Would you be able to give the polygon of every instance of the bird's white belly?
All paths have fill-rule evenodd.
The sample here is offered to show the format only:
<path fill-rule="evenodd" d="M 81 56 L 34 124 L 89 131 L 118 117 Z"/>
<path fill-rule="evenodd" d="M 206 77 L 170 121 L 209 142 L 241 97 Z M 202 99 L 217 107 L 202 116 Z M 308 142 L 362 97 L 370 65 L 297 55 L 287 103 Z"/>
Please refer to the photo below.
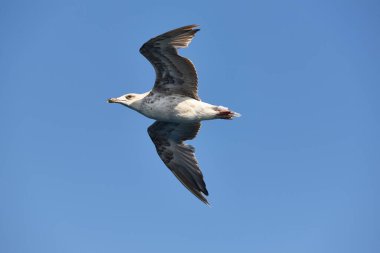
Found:
<path fill-rule="evenodd" d="M 144 115 L 150 118 L 161 121 L 174 122 L 198 122 L 202 120 L 206 120 L 215 118 L 216 111 L 214 110 L 215 106 L 187 97 L 168 96 L 154 99 L 150 101 L 145 102 L 142 106 L 140 112 Z"/>

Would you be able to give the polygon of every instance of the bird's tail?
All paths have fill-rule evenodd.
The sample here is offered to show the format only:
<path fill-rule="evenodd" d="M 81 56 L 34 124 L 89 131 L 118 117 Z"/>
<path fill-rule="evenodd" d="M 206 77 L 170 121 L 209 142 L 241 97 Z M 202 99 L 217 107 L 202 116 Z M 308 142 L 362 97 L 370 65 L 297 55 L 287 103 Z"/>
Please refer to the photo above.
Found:
<path fill-rule="evenodd" d="M 242 115 L 238 113 L 231 110 L 227 108 L 222 106 L 218 106 L 216 110 L 217 110 L 217 112 L 216 117 L 220 119 L 225 119 L 230 120 L 240 116 Z"/>

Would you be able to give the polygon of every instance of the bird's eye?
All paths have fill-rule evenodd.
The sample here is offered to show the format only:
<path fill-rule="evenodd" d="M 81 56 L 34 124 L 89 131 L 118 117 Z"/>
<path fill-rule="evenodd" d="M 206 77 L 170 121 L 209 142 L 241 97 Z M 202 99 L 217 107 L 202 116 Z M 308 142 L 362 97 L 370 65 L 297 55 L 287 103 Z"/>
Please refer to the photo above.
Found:
<path fill-rule="evenodd" d="M 133 98 L 133 95 L 128 95 L 124 97 L 127 99 L 129 99 Z"/>

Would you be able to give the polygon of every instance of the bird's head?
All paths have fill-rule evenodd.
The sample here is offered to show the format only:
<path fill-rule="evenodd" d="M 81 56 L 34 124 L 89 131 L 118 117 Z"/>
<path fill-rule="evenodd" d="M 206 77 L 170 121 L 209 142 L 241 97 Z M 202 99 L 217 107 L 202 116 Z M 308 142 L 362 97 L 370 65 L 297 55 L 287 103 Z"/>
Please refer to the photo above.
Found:
<path fill-rule="evenodd" d="M 116 98 L 112 98 L 108 99 L 108 103 L 116 103 L 121 104 L 128 107 L 135 108 L 139 101 L 143 98 L 145 94 L 141 94 L 129 93 Z"/>

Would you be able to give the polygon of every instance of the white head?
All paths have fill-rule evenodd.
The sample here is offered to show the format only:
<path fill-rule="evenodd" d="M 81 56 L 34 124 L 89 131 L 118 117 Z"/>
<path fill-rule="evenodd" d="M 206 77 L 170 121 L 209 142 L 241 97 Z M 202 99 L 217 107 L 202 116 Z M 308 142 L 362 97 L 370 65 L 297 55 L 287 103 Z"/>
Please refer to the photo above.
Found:
<path fill-rule="evenodd" d="M 141 102 L 141 99 L 145 97 L 147 95 L 146 93 L 142 94 L 129 93 L 121 96 L 117 98 L 112 98 L 108 99 L 108 103 L 116 103 L 121 104 L 130 108 L 134 109 L 138 109 L 139 106 Z"/>

